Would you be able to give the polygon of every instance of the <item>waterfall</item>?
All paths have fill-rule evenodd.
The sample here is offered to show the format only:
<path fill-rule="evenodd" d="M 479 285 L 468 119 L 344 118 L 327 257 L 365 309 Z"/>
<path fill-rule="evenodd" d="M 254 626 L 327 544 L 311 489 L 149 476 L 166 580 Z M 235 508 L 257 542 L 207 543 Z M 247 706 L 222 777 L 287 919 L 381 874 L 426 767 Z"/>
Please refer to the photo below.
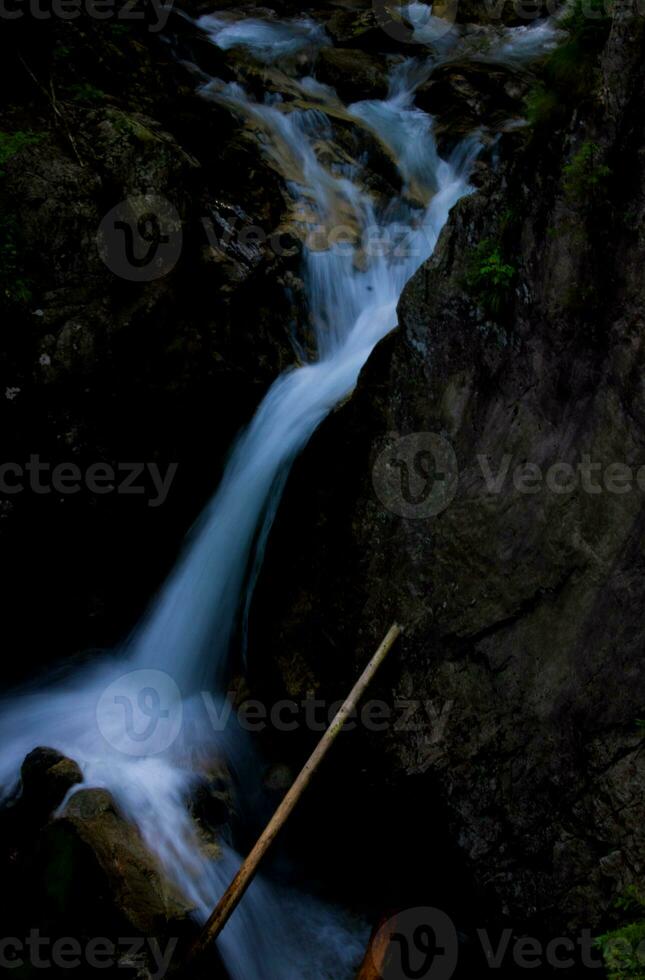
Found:
<path fill-rule="evenodd" d="M 347 116 L 370 128 L 398 161 L 404 192 L 380 212 L 361 182 L 360 164 L 331 172 L 316 158 L 315 143 L 321 133 L 333 140 L 332 126 L 324 110 L 325 88 L 312 79 L 300 79 L 302 92 L 321 94 L 321 108 L 294 109 L 277 99 L 256 103 L 237 85 L 210 80 L 202 92 L 258 126 L 265 150 L 316 227 L 333 229 L 340 215 L 351 215 L 357 241 L 323 248 L 305 247 L 303 275 L 317 342 L 317 359 L 283 373 L 274 383 L 234 447 L 221 484 L 190 535 L 179 562 L 139 626 L 119 651 L 62 679 L 53 678 L 5 697 L 0 714 L 0 783 L 6 795 L 16 787 L 22 758 L 37 745 L 50 745 L 80 762 L 87 786 L 106 787 L 203 919 L 214 905 L 239 865 L 239 857 L 227 846 L 220 861 L 212 861 L 201 853 L 185 800 L 198 777 L 194 758 L 225 758 L 230 768 L 248 776 L 249 737 L 233 724 L 213 723 L 225 713 L 231 641 L 258 564 L 291 464 L 326 415 L 351 392 L 374 345 L 396 325 L 397 302 L 407 281 L 432 253 L 452 206 L 469 191 L 468 175 L 480 146 L 474 135 L 446 161 L 438 156 L 431 119 L 414 106 L 414 87 L 423 76 L 410 61 L 394 71 L 388 99 L 347 106 Z M 286 894 L 264 878 L 257 879 L 220 938 L 221 953 L 233 980 L 340 980 L 351 976 L 364 947 L 365 933 L 349 926 L 341 913 L 301 894 Z M 202 25 L 220 46 L 246 45 L 263 60 L 326 43 L 318 27 L 304 18 L 292 24 L 207 18 Z M 518 36 L 520 44 L 533 52 L 535 37 Z M 374 234 L 387 248 L 368 248 Z"/>

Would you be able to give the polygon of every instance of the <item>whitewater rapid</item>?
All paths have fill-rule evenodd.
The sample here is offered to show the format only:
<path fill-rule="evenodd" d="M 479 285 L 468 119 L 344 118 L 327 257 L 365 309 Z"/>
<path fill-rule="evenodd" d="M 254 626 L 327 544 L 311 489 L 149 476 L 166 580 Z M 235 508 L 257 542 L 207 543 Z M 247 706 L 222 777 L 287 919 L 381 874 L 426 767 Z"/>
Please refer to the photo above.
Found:
<path fill-rule="evenodd" d="M 241 609 L 248 608 L 251 588 L 291 464 L 326 415 L 351 392 L 375 344 L 397 325 L 397 304 L 406 282 L 432 253 L 452 206 L 470 191 L 469 174 L 481 146 L 476 133 L 444 161 L 437 152 L 432 120 L 414 105 L 415 87 L 427 72 L 410 60 L 393 71 L 388 99 L 347 106 L 347 116 L 368 127 L 397 161 L 403 187 L 400 197 L 379 208 L 366 188 L 360 163 L 329 171 L 320 161 L 315 150 L 320 137 L 333 142 L 333 123 L 325 111 L 325 100 L 338 97 L 311 77 L 298 80 L 303 93 L 318 100 L 315 107 L 298 109 L 276 97 L 256 102 L 238 85 L 210 79 L 201 92 L 258 128 L 265 153 L 282 173 L 295 202 L 303 202 L 314 226 L 332 230 L 340 214 L 350 214 L 357 233 L 355 244 L 303 250 L 303 277 L 317 343 L 317 358 L 278 377 L 234 447 L 221 484 L 192 531 L 175 568 L 136 631 L 116 653 L 62 678 L 52 677 L 3 699 L 0 716 L 0 784 L 6 797 L 16 789 L 22 759 L 37 745 L 50 745 L 80 762 L 87 785 L 107 788 L 203 920 L 239 866 L 239 857 L 224 844 L 222 860 L 213 861 L 202 853 L 186 802 L 203 769 L 223 758 L 240 785 L 257 777 L 248 736 L 233 724 L 219 725 L 229 678 L 229 656 Z M 283 892 L 261 877 L 256 881 L 219 940 L 223 959 L 233 980 L 341 980 L 352 976 L 367 941 L 364 926 L 349 924 L 341 912 L 300 894 Z M 292 23 L 212 18 L 202 18 L 201 27 L 223 48 L 243 45 L 265 63 L 329 42 L 317 25 L 303 17 Z M 517 45 L 531 51 L 545 43 L 541 36 L 516 35 Z M 385 248 L 366 252 L 363 239 L 376 231 Z M 510 44 L 516 57 L 511 31 L 499 38 L 499 49 Z M 443 57 L 449 42 L 442 36 Z"/>

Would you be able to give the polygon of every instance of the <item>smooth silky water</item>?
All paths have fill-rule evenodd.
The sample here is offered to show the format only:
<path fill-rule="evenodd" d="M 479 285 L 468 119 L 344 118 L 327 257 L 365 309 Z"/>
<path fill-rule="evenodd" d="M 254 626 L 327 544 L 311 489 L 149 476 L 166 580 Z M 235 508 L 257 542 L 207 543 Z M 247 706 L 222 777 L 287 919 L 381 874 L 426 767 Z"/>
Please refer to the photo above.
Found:
<path fill-rule="evenodd" d="M 481 146 L 475 133 L 446 161 L 438 156 L 431 119 L 414 106 L 414 88 L 428 73 L 429 65 L 408 60 L 393 72 L 388 99 L 356 103 L 346 113 L 376 134 L 398 162 L 404 192 L 380 211 L 363 187 L 361 167 L 327 170 L 314 152 L 318 139 L 333 140 L 333 124 L 325 113 L 325 99 L 340 105 L 334 92 L 310 78 L 300 79 L 301 92 L 318 103 L 316 108 L 295 110 L 275 96 L 258 104 L 240 86 L 212 79 L 202 87 L 204 97 L 214 99 L 257 127 L 265 152 L 281 172 L 294 198 L 317 231 L 350 222 L 356 239 L 333 247 L 304 249 L 303 274 L 318 356 L 278 377 L 234 447 L 219 488 L 190 534 L 177 565 L 138 628 L 119 651 L 63 677 L 53 677 L 3 698 L 0 716 L 0 784 L 5 799 L 17 790 L 21 761 L 34 746 L 48 745 L 79 761 L 85 777 L 84 787 L 107 787 L 203 921 L 235 873 L 241 859 L 225 844 L 221 860 L 213 861 L 202 854 L 185 800 L 212 760 L 225 759 L 240 792 L 261 779 L 247 735 L 226 716 L 230 647 L 242 613 L 247 607 L 265 544 L 291 464 L 326 415 L 351 392 L 375 344 L 396 326 L 396 306 L 406 282 L 432 253 L 452 206 L 469 191 L 468 175 Z M 341 980 L 352 977 L 364 951 L 368 931 L 340 910 L 259 877 L 218 940 L 222 957 L 233 980 Z M 206 17 L 200 24 L 220 47 L 244 46 L 266 63 L 327 42 L 321 29 L 310 20 L 268 23 Z M 526 29 L 502 32 L 498 45 L 512 60 L 519 56 L 512 42 L 532 56 L 552 41 L 553 29 L 541 24 L 527 40 Z M 453 42 L 443 33 L 439 58 Z M 413 13 L 419 20 L 423 5 L 415 3 Z M 378 238 L 383 248 L 364 247 Z"/>

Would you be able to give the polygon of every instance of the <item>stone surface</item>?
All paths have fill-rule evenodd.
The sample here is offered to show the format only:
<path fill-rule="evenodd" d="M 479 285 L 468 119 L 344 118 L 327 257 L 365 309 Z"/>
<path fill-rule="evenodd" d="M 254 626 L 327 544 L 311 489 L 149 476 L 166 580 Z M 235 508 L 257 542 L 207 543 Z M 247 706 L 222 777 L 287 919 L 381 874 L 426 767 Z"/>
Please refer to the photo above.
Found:
<path fill-rule="evenodd" d="M 30 818 L 44 822 L 61 803 L 69 790 L 75 785 L 83 781 L 83 775 L 77 763 L 51 748 L 40 747 L 33 750 L 25 759 L 21 768 L 21 789 L 20 808 L 29 812 Z"/>
<path fill-rule="evenodd" d="M 611 917 L 611 904 L 630 882 L 644 887 L 645 771 L 642 764 L 643 648 L 643 495 L 634 478 L 645 461 L 643 373 L 643 219 L 645 215 L 645 170 L 642 159 L 643 21 L 622 10 L 615 19 L 596 85 L 556 134 L 515 134 L 502 138 L 499 167 L 479 193 L 456 206 L 434 257 L 412 280 L 400 304 L 401 329 L 378 346 L 352 399 L 323 425 L 297 466 L 271 541 L 256 609 L 255 644 L 274 651 L 271 672 L 255 656 L 256 684 L 297 697 L 309 690 L 332 700 L 347 688 L 394 618 L 404 623 L 406 634 L 375 688 L 374 697 L 417 699 L 432 710 L 416 730 L 357 735 L 368 771 L 391 778 L 395 794 L 410 779 L 413 812 L 441 800 L 452 840 L 465 861 L 469 893 L 484 896 L 488 914 L 532 930 L 596 928 Z M 452 446 L 460 470 L 456 497 L 439 515 L 416 520 L 397 516 L 371 484 L 378 456 L 404 435 L 434 432 Z M 629 493 L 576 485 L 562 492 L 562 471 L 553 471 L 551 487 L 513 483 L 513 470 L 529 463 L 544 473 L 556 462 L 576 467 L 588 456 L 609 481 L 627 465 L 633 476 Z M 496 312 L 468 283 L 482 241 L 487 255 L 497 246 L 513 269 L 512 284 Z M 569 169 L 589 143 L 611 173 L 590 191 L 573 185 Z M 418 839 L 417 865 L 431 875 L 436 855 L 432 835 Z M 406 458 L 413 492 L 424 497 L 425 481 Z M 510 474 L 496 491 L 484 479 L 506 471 Z"/>
<path fill-rule="evenodd" d="M 168 882 L 155 860 L 143 844 L 139 832 L 120 815 L 110 794 L 102 789 L 82 789 L 73 795 L 61 816 L 50 824 L 41 846 L 43 851 L 57 866 L 62 860 L 66 865 L 66 875 L 57 879 L 60 893 L 57 897 L 66 907 L 81 909 L 83 905 L 83 894 L 100 896 L 99 900 L 104 904 L 106 921 L 119 921 L 128 927 L 133 935 L 172 934 L 172 929 L 179 929 L 182 934 L 195 930 L 190 921 L 191 907 Z M 42 875 L 46 878 L 52 878 L 52 867 L 45 864 Z"/>
<path fill-rule="evenodd" d="M 385 60 L 360 50 L 346 48 L 340 49 L 331 47 L 321 50 L 317 64 L 317 75 L 320 80 L 334 87 L 342 99 L 346 104 L 367 99 L 381 99 L 386 97 L 388 90 L 388 67 Z"/>

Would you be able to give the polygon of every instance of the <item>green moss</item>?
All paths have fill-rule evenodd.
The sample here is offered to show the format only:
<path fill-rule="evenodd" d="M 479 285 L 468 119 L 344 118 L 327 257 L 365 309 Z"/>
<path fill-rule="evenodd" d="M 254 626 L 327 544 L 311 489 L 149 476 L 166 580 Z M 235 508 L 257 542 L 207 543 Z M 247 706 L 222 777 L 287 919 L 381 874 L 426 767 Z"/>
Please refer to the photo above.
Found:
<path fill-rule="evenodd" d="M 549 88 L 543 83 L 536 83 L 526 96 L 525 104 L 527 121 L 533 126 L 539 126 L 551 120 L 558 110 L 559 106 L 559 99 L 557 93 Z"/>
<path fill-rule="evenodd" d="M 113 39 L 117 40 L 123 38 L 130 36 L 131 32 L 131 25 L 127 24 L 117 24 L 109 24 L 109 32 Z"/>
<path fill-rule="evenodd" d="M 115 129 L 119 133 L 124 136 L 142 143 L 147 143 L 158 142 L 159 138 L 153 131 L 131 116 L 121 111 L 114 111 L 110 116 Z"/>
<path fill-rule="evenodd" d="M 595 940 L 602 953 L 606 968 L 608 980 L 645 980 L 645 909 L 645 900 L 635 886 L 630 886 L 623 895 L 614 903 L 614 907 L 631 917 L 638 917 L 616 929 L 602 935 Z"/>
<path fill-rule="evenodd" d="M 506 260 L 503 253 L 502 245 L 489 239 L 485 239 L 473 249 L 467 265 L 466 286 L 486 312 L 493 316 L 498 316 L 508 304 L 513 286 L 517 276 L 517 269 Z"/>
<path fill-rule="evenodd" d="M 60 44 L 56 46 L 53 50 L 53 57 L 56 62 L 64 62 L 71 56 L 73 49 L 69 46 Z"/>
<path fill-rule="evenodd" d="M 8 161 L 25 147 L 36 144 L 43 138 L 42 135 L 29 131 L 17 131 L 10 133 L 4 131 L 0 131 L 0 177 L 4 176 L 4 166 Z"/>
<path fill-rule="evenodd" d="M 77 83 L 69 87 L 69 91 L 73 99 L 80 102 L 94 104 L 103 102 L 106 97 L 106 93 L 93 85 L 88 83 Z"/>
<path fill-rule="evenodd" d="M 30 281 L 21 274 L 21 264 L 19 260 L 19 224 L 17 218 L 11 215 L 2 215 L 0 219 L 0 306 L 4 308 L 22 305 L 30 301 L 32 297 Z M 44 136 L 30 131 L 16 131 L 11 133 L 0 130 L 0 178 L 5 176 L 4 165 L 24 148 L 38 143 Z"/>
<path fill-rule="evenodd" d="M 551 53 L 544 63 L 542 79 L 533 86 L 526 98 L 527 120 L 536 127 L 555 122 L 569 112 L 572 107 L 591 94 L 595 90 L 598 71 L 598 58 L 607 40 L 611 26 L 611 17 L 607 12 L 606 0 L 577 0 L 561 26 L 569 32 L 568 38 Z"/>
<path fill-rule="evenodd" d="M 30 281 L 22 276 L 20 270 L 18 242 L 19 233 L 17 220 L 13 217 L 3 216 L 0 220 L 0 302 L 4 307 L 21 305 L 30 301 L 32 297 Z"/>
<path fill-rule="evenodd" d="M 612 174 L 611 168 L 601 162 L 602 150 L 595 142 L 587 141 L 581 147 L 575 155 L 571 162 L 564 167 L 564 184 L 565 194 L 568 200 L 573 203 L 598 203 L 599 198 L 604 195 L 604 190 L 607 180 Z"/>
<path fill-rule="evenodd" d="M 606 40 L 612 23 L 611 10 L 612 5 L 603 0 L 575 0 L 572 9 L 562 21 L 562 27 L 570 32 L 574 40 L 586 51 L 600 51 Z"/>

